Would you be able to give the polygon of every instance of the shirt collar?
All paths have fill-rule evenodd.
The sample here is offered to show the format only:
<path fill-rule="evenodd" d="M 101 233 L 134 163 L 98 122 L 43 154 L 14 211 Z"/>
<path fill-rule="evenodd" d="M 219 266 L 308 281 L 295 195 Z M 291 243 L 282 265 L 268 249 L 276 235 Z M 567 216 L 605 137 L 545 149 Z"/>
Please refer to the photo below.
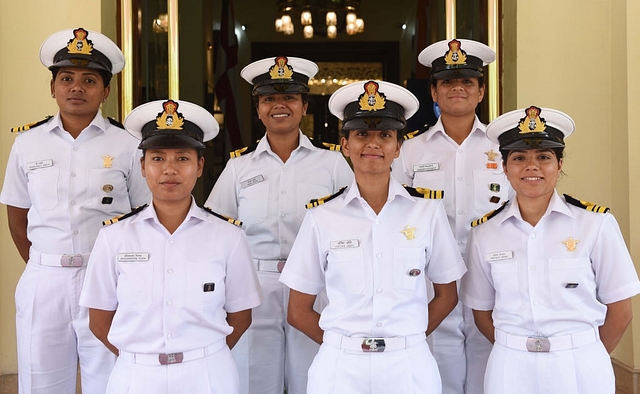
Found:
<path fill-rule="evenodd" d="M 392 201 L 396 196 L 405 198 L 412 201 L 416 201 L 416 198 L 412 197 L 404 187 L 397 181 L 391 176 L 389 184 L 387 202 Z M 343 207 L 347 205 L 355 199 L 363 200 L 360 194 L 355 177 L 350 186 L 347 188 L 345 196 L 343 200 Z"/>
<path fill-rule="evenodd" d="M 184 223 L 188 221 L 193 217 L 201 220 L 205 220 L 210 214 L 205 211 L 201 208 L 197 206 L 196 202 L 193 196 L 191 196 L 191 204 L 188 212 L 183 222 Z M 153 204 L 152 200 L 148 207 L 134 217 L 132 218 L 132 222 L 142 221 L 151 219 L 160 225 L 161 224 L 157 216 L 157 213 Z"/>
<path fill-rule="evenodd" d="M 108 120 L 103 117 L 100 110 L 98 110 L 94 118 L 91 122 L 86 129 L 90 129 L 93 126 L 103 132 L 106 132 L 107 127 L 109 123 Z M 47 131 L 52 131 L 57 128 L 62 131 L 65 131 L 61 118 L 59 111 L 54 118 L 47 124 L 49 128 Z"/>
<path fill-rule="evenodd" d="M 444 130 L 444 127 L 441 120 L 441 117 L 439 117 L 438 120 L 434 126 L 430 127 L 426 134 L 427 135 L 426 139 L 429 140 L 438 134 L 444 137 L 449 138 Z M 477 116 L 475 116 L 474 122 L 472 128 L 472 132 L 469 134 L 480 133 L 486 138 L 486 126 L 481 122 Z"/>
<path fill-rule="evenodd" d="M 267 138 L 266 133 L 260 140 L 254 152 L 253 153 L 252 158 L 258 157 L 261 153 L 266 152 L 270 152 L 274 154 L 271 148 Z M 300 148 L 313 149 L 314 147 L 309 138 L 305 135 L 299 130 L 298 135 L 299 133 L 299 146 L 293 151 L 300 149 Z"/>
<path fill-rule="evenodd" d="M 555 189 L 549 203 L 546 211 L 542 217 L 548 216 L 551 212 L 557 212 L 566 215 L 570 217 L 574 217 L 573 213 L 562 198 L 559 195 Z M 505 208 L 504 214 L 499 221 L 500 224 L 510 218 L 513 217 L 521 221 L 523 220 L 519 209 L 518 199 L 514 197 L 513 201 Z"/>

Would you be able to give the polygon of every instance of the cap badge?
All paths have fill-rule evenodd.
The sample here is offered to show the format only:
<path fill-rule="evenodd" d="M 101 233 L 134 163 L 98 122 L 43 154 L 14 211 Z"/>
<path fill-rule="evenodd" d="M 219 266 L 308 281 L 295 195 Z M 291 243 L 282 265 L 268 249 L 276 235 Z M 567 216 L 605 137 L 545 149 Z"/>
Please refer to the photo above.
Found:
<path fill-rule="evenodd" d="M 359 99 L 360 109 L 362 110 L 375 111 L 384 109 L 386 104 L 386 98 L 384 94 L 378 91 L 379 87 L 379 84 L 373 81 L 368 81 L 370 82 L 365 83 L 364 88 L 365 92 L 360 95 L 358 99 Z"/>
<path fill-rule="evenodd" d="M 275 63 L 269 70 L 269 74 L 272 80 L 277 79 L 291 79 L 293 75 L 293 69 L 289 64 L 288 66 L 288 61 L 287 57 L 280 56 L 275 59 Z"/>
<path fill-rule="evenodd" d="M 81 28 L 73 30 L 74 38 L 69 40 L 67 47 L 68 53 L 79 54 L 91 55 L 93 49 L 93 45 L 91 40 L 87 39 L 88 33 L 85 29 Z"/>
<path fill-rule="evenodd" d="M 399 232 L 403 233 L 406 236 L 407 240 L 412 240 L 416 237 L 415 236 L 416 227 L 409 227 L 407 224 L 404 229 Z"/>
<path fill-rule="evenodd" d="M 576 248 L 577 244 L 581 241 L 573 239 L 570 235 L 567 240 L 562 241 L 562 243 L 566 245 L 567 249 L 567 251 L 571 252 L 575 252 L 576 250 Z"/>
<path fill-rule="evenodd" d="M 184 119 L 181 113 L 177 112 L 179 104 L 173 100 L 169 100 L 163 103 L 164 112 L 158 114 L 156 118 L 156 124 L 159 129 L 171 129 L 182 130 Z"/>
<path fill-rule="evenodd" d="M 535 106 L 531 106 L 525 110 L 526 116 L 520 120 L 518 128 L 519 128 L 521 134 L 525 133 L 544 132 L 546 129 L 546 122 L 544 118 L 540 118 L 541 109 Z"/>
<path fill-rule="evenodd" d="M 448 43 L 449 50 L 445 53 L 444 58 L 446 65 L 465 65 L 467 59 L 465 51 L 461 49 L 461 42 L 455 39 L 454 39 Z"/>
<path fill-rule="evenodd" d="M 114 157 L 109 155 L 105 155 L 107 156 L 102 156 L 103 162 L 103 168 L 112 168 L 113 161 Z"/>

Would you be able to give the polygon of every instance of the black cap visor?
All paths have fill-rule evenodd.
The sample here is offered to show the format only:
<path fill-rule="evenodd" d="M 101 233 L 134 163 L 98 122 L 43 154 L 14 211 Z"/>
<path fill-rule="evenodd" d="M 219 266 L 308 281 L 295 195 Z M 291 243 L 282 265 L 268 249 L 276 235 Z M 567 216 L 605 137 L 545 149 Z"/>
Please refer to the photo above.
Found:
<path fill-rule="evenodd" d="M 350 103 L 345 107 L 344 114 L 343 131 L 356 130 L 395 130 L 402 131 L 406 126 L 406 120 L 404 117 L 404 108 L 395 102 L 387 101 L 384 109 L 376 111 L 361 110 L 359 102 L 354 102 Z"/>
<path fill-rule="evenodd" d="M 517 150 L 540 149 L 564 148 L 565 146 L 563 138 L 564 134 L 560 131 L 548 126 L 545 132 L 525 133 L 521 133 L 519 129 L 513 129 L 500 135 L 498 138 L 500 145 L 499 150 Z"/>
<path fill-rule="evenodd" d="M 76 54 L 78 53 L 70 54 L 67 52 L 67 48 L 62 48 L 54 57 L 54 63 L 48 68 L 51 70 L 62 67 L 79 67 L 103 70 L 107 72 L 111 75 L 112 65 L 110 60 L 103 54 L 95 49 L 93 49 L 92 55 Z"/>
<path fill-rule="evenodd" d="M 192 137 L 179 131 L 170 131 L 162 130 L 164 131 L 159 131 L 144 139 L 138 146 L 139 149 L 160 149 L 183 148 L 205 149 L 205 146 L 203 142 L 198 141 Z"/>

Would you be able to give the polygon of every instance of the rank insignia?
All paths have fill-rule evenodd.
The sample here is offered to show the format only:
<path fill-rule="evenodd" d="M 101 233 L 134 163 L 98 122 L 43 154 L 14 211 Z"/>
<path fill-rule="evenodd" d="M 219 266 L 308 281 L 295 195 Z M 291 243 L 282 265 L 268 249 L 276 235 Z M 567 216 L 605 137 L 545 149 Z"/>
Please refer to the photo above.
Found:
<path fill-rule="evenodd" d="M 448 43 L 449 50 L 445 53 L 444 58 L 446 65 L 465 65 L 467 59 L 465 51 L 461 49 L 461 42 L 455 39 L 454 39 Z"/>
<path fill-rule="evenodd" d="M 519 125 L 520 134 L 527 133 L 531 133 L 544 132 L 546 129 L 546 121 L 539 116 L 541 109 L 535 106 L 531 106 L 525 110 L 526 116 L 520 120 Z"/>
<path fill-rule="evenodd" d="M 412 240 L 416 237 L 415 236 L 416 227 L 409 227 L 407 224 L 404 229 L 399 232 L 403 233 L 406 236 L 407 240 Z"/>
<path fill-rule="evenodd" d="M 181 113 L 177 112 L 179 104 L 173 100 L 169 100 L 163 103 L 164 112 L 158 114 L 156 118 L 156 124 L 159 129 L 170 129 L 181 130 L 184 123 L 184 118 Z"/>
<path fill-rule="evenodd" d="M 107 156 L 102 156 L 103 162 L 103 168 L 112 168 L 113 161 L 114 157 L 109 155 L 105 155 Z"/>
<path fill-rule="evenodd" d="M 498 163 L 494 162 L 490 162 L 486 163 L 486 168 L 491 169 L 497 169 L 498 167 Z"/>
<path fill-rule="evenodd" d="M 379 84 L 373 81 L 368 81 L 370 82 L 365 83 L 364 88 L 365 92 L 358 97 L 361 110 L 374 111 L 385 109 L 386 102 L 386 98 L 384 94 L 378 91 L 379 87 Z"/>
<path fill-rule="evenodd" d="M 489 187 L 491 192 L 500 192 L 501 189 L 500 184 L 496 183 L 491 183 Z"/>
<path fill-rule="evenodd" d="M 285 79 L 287 80 L 292 78 L 293 74 L 293 67 L 288 64 L 288 58 L 284 56 L 280 56 L 275 59 L 275 63 L 269 70 L 269 74 L 272 80 Z"/>
<path fill-rule="evenodd" d="M 73 30 L 74 38 L 70 39 L 67 46 L 68 53 L 79 54 L 91 55 L 93 48 L 93 44 L 91 40 L 87 39 L 88 33 L 85 29 L 81 28 Z"/>
<path fill-rule="evenodd" d="M 214 291 L 215 287 L 215 283 L 211 282 L 209 282 L 204 284 L 203 289 L 204 292 L 210 292 Z"/>
<path fill-rule="evenodd" d="M 487 155 L 488 160 L 492 162 L 496 161 L 496 157 L 500 154 L 497 152 L 493 151 L 493 149 L 489 150 L 491 151 L 484 152 L 485 155 Z"/>
<path fill-rule="evenodd" d="M 499 203 L 501 198 L 498 196 L 492 196 L 489 201 L 492 203 L 496 204 Z"/>
<path fill-rule="evenodd" d="M 566 240 L 562 241 L 562 243 L 566 245 L 567 249 L 567 251 L 571 252 L 575 252 L 576 250 L 576 248 L 577 244 L 581 241 L 573 239 L 571 236 Z"/>
<path fill-rule="evenodd" d="M 102 190 L 106 193 L 110 193 L 114 189 L 113 185 L 109 184 L 105 184 L 104 186 L 103 184 Z"/>

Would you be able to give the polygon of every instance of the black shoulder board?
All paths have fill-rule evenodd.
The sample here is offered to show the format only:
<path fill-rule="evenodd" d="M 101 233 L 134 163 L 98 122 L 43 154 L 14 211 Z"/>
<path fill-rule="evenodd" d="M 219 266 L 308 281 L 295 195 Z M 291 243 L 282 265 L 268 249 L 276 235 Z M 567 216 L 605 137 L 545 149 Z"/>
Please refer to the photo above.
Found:
<path fill-rule="evenodd" d="M 408 140 L 420 135 L 428 131 L 431 126 L 429 124 L 425 124 L 424 126 L 419 129 L 405 134 L 403 138 L 405 139 L 403 140 Z"/>
<path fill-rule="evenodd" d="M 148 206 L 148 204 L 144 204 L 144 205 L 134 208 L 131 212 L 121 215 L 115 217 L 111 219 L 103 221 L 101 225 L 106 226 L 111 225 L 117 223 L 117 222 L 128 218 L 137 214 L 143 210 Z"/>
<path fill-rule="evenodd" d="M 471 227 L 475 227 L 483 223 L 484 223 L 495 216 L 503 210 L 507 205 L 508 201 L 504 201 L 506 202 L 503 202 L 502 206 L 486 214 L 482 217 L 471 222 Z"/>
<path fill-rule="evenodd" d="M 227 222 L 235 225 L 239 227 L 243 224 L 242 222 L 236 219 L 225 216 L 217 213 L 213 211 L 209 208 L 207 207 L 203 207 L 204 210 L 209 213 L 220 219 L 221 219 Z"/>
<path fill-rule="evenodd" d="M 40 121 L 28 124 L 23 126 L 10 128 L 12 133 L 18 132 L 22 132 L 27 130 L 31 128 L 34 128 L 47 122 L 54 116 L 50 115 L 44 119 Z"/>
<path fill-rule="evenodd" d="M 310 140 L 314 146 L 319 148 L 322 149 L 334 151 L 341 151 L 341 145 L 332 143 L 324 142 L 317 141 L 310 138 Z"/>
<path fill-rule="evenodd" d="M 235 158 L 239 157 L 244 154 L 250 153 L 256 150 L 257 147 L 260 140 L 259 138 L 252 146 L 245 147 L 240 149 L 230 152 L 230 158 Z"/>
<path fill-rule="evenodd" d="M 444 199 L 444 190 L 433 190 L 426 188 L 414 188 L 407 185 L 403 185 L 403 186 L 411 196 L 428 199 Z"/>
<path fill-rule="evenodd" d="M 124 125 L 116 120 L 110 117 L 108 117 L 109 122 L 113 125 L 119 128 L 124 129 L 125 129 Z"/>
<path fill-rule="evenodd" d="M 347 186 L 345 186 L 341 188 L 340 187 L 339 191 L 331 195 L 326 196 L 321 198 L 309 200 L 311 201 L 305 205 L 305 208 L 308 209 L 321 205 L 335 198 L 343 193 L 347 188 Z"/>
<path fill-rule="evenodd" d="M 593 203 L 576 199 L 567 194 L 562 194 L 565 198 L 566 202 L 573 205 L 593 212 L 600 213 L 605 213 L 609 212 L 609 208 L 594 204 Z"/>

